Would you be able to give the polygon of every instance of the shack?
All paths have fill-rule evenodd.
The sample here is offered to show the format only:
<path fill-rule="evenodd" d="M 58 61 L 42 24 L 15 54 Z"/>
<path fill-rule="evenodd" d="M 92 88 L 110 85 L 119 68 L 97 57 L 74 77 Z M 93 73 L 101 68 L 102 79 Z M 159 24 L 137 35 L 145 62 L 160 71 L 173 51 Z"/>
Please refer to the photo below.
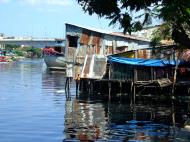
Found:
<path fill-rule="evenodd" d="M 131 50 L 150 48 L 150 40 L 145 39 L 141 38 L 135 36 L 125 35 L 121 33 L 116 33 L 108 31 L 96 29 L 97 28 L 89 28 L 82 26 L 71 24 L 66 23 L 66 48 L 65 50 L 67 62 L 68 62 L 72 63 L 76 65 L 74 71 L 75 69 L 75 74 L 78 73 L 82 74 L 81 73 L 85 62 L 86 56 L 98 55 L 102 55 L 106 57 L 106 56 L 125 52 Z M 88 58 L 86 59 L 90 59 L 92 58 Z M 93 78 L 93 76 L 90 77 Z"/>
<path fill-rule="evenodd" d="M 135 82 L 152 82 L 156 80 L 166 78 L 172 80 L 174 73 L 174 69 L 176 62 L 173 60 L 154 59 L 150 59 L 134 58 L 114 57 L 109 57 L 110 69 L 110 79 L 125 80 L 127 80 Z"/>
<path fill-rule="evenodd" d="M 138 87 L 140 92 L 142 88 L 143 89 L 148 88 L 148 89 L 152 88 L 156 88 L 160 89 L 168 87 L 169 87 L 170 90 L 174 80 L 174 77 L 175 67 L 177 63 L 179 67 L 178 72 L 185 69 L 189 68 L 189 62 L 187 62 L 183 60 L 178 61 L 174 60 L 154 59 L 130 58 L 118 57 L 114 57 L 110 56 L 108 59 L 110 65 L 109 69 L 109 79 L 112 80 L 126 81 L 131 82 L 131 84 L 138 89 Z M 177 81 L 180 81 L 182 74 L 178 73 Z"/>

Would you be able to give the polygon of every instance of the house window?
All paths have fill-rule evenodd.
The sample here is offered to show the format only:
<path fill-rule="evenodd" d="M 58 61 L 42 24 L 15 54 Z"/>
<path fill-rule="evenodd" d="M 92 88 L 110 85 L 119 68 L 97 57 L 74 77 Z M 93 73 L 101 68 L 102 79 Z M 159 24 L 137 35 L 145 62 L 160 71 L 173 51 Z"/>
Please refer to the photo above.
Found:
<path fill-rule="evenodd" d="M 67 37 L 68 41 L 68 45 L 69 47 L 73 47 L 77 48 L 78 40 L 78 36 L 72 36 L 68 35 Z"/>

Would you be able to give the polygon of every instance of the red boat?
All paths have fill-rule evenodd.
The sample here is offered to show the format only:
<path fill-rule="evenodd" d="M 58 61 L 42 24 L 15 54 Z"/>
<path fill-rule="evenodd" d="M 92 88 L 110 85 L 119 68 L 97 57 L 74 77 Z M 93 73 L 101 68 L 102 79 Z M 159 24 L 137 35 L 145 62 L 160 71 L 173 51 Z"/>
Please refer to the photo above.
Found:
<path fill-rule="evenodd" d="M 43 50 L 43 54 L 44 60 L 47 66 L 50 70 L 65 70 L 66 68 L 66 61 L 64 53 L 64 49 L 65 50 L 63 46 L 55 46 L 51 47 L 45 47 Z"/>
<path fill-rule="evenodd" d="M 0 56 L 0 62 L 8 62 L 7 58 L 5 57 L 7 56 Z"/>

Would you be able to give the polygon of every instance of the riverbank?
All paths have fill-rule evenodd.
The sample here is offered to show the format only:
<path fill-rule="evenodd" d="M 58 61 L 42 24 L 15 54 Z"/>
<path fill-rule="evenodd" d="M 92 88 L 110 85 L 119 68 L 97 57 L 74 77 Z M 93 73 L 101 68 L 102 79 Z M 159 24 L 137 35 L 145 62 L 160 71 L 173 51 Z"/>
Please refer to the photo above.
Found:
<path fill-rule="evenodd" d="M 11 62 L 18 61 L 24 59 L 26 59 L 26 57 L 20 56 L 0 56 L 0 62 L 8 62 L 6 63 Z"/>
<path fill-rule="evenodd" d="M 29 46 L 26 46 L 22 47 L 24 46 L 12 45 L 5 45 L 5 48 L 4 49 L 0 49 L 0 60 L 2 57 L 2 62 L 5 61 L 3 62 L 8 62 L 17 61 L 21 59 L 28 58 L 41 58 L 42 54 L 42 50 L 41 48 L 37 48 Z M 0 61 L 1 63 L 1 59 Z"/>

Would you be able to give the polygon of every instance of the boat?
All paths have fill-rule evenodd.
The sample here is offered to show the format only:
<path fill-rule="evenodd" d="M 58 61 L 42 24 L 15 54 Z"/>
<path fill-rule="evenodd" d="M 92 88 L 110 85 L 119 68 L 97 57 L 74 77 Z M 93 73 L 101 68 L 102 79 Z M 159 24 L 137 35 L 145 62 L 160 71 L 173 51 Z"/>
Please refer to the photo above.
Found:
<path fill-rule="evenodd" d="M 6 63 L 10 62 L 10 58 L 9 58 L 6 56 L 0 56 L 0 63 Z"/>
<path fill-rule="evenodd" d="M 66 68 L 66 61 L 64 51 L 64 46 L 53 46 L 49 47 L 50 46 L 46 47 L 43 50 L 43 57 L 47 67 L 50 70 L 65 70 Z"/>

